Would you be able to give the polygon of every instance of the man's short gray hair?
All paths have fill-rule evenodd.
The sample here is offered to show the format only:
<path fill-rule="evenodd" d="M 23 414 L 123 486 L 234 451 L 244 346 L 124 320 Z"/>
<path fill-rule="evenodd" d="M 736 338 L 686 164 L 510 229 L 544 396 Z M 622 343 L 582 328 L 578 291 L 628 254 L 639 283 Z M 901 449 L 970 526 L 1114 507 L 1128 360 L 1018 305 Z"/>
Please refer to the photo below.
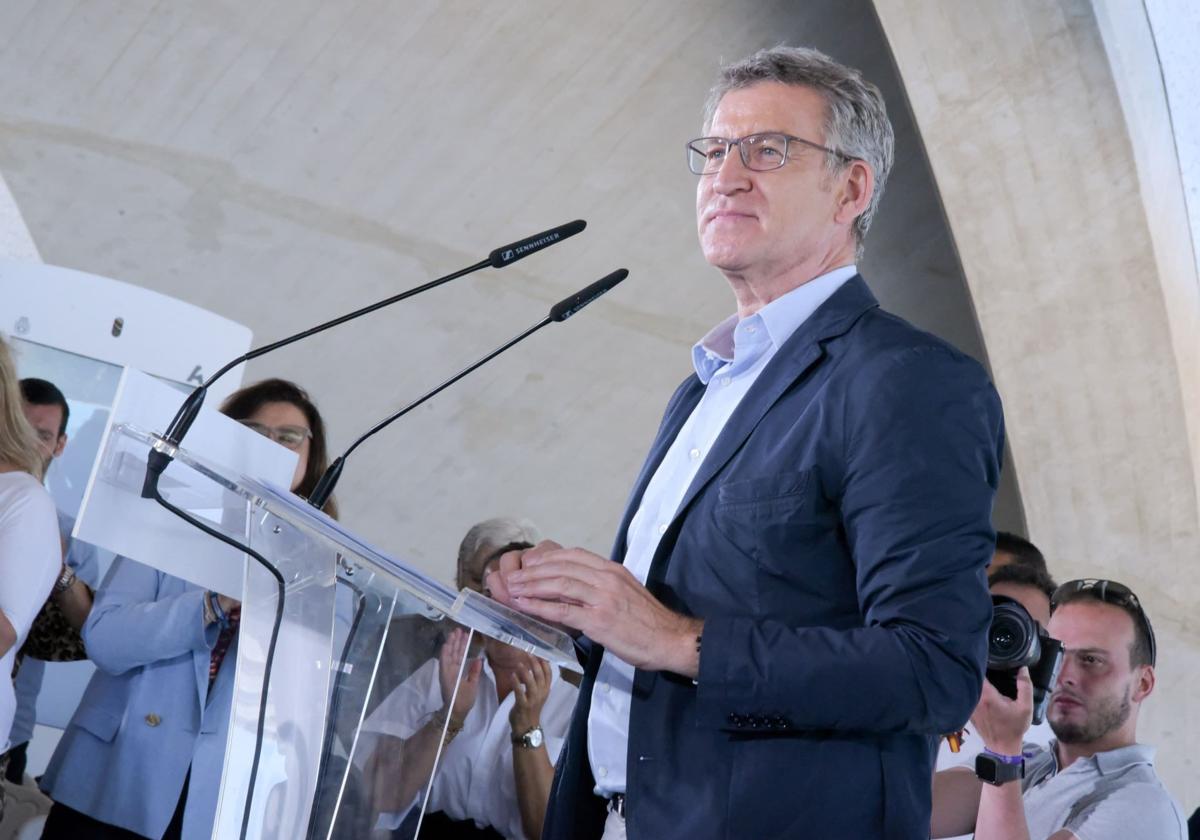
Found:
<path fill-rule="evenodd" d="M 469 529 L 460 544 L 457 562 L 457 571 L 458 585 L 462 588 L 465 573 L 469 572 L 478 578 L 482 573 L 482 568 L 475 568 L 481 561 L 480 552 L 485 548 L 497 549 L 512 543 L 524 542 L 536 545 L 541 539 L 536 526 L 528 520 L 509 517 L 500 517 L 486 520 L 476 524 Z"/>
<path fill-rule="evenodd" d="M 869 164 L 875 177 L 874 190 L 868 206 L 855 221 L 853 230 L 858 258 L 862 256 L 864 239 L 879 204 L 894 157 L 894 136 L 881 93 L 877 87 L 863 79 L 859 71 L 841 64 L 817 50 L 809 48 L 778 46 L 759 51 L 743 60 L 724 66 L 718 82 L 711 90 L 705 107 L 704 130 L 708 131 L 720 100 L 731 91 L 746 88 L 762 82 L 773 82 L 810 88 L 822 95 L 826 103 L 825 136 L 821 142 L 825 145 Z M 832 174 L 847 165 L 847 161 L 834 155 L 826 155 L 828 169 Z"/>

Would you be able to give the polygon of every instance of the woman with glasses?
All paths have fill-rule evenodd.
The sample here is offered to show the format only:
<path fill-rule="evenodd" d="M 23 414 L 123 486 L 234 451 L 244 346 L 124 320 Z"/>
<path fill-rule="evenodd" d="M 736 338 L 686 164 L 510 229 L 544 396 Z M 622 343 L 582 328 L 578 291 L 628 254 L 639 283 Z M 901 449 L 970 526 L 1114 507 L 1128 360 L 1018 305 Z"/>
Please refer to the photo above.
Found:
<path fill-rule="evenodd" d="M 117 558 L 100 589 L 82 634 L 97 670 L 42 779 L 42 787 L 55 801 L 42 835 L 45 840 L 130 838 L 208 840 L 212 835 L 231 706 L 241 604 L 227 595 L 211 592 L 126 558 Z M 268 379 L 237 391 L 224 402 L 220 411 L 298 454 L 291 490 L 302 497 L 310 493 L 328 464 L 324 423 L 305 390 L 283 379 Z M 332 498 L 323 508 L 330 516 L 337 516 Z"/>
<path fill-rule="evenodd" d="M 61 551 L 54 503 L 40 481 L 43 465 L 34 434 L 24 415 L 19 384 L 7 344 L 0 338 L 0 752 L 7 749 L 16 703 L 11 679 L 16 655 L 54 584 L 61 564 Z M 0 790 L 0 817 L 3 813 L 3 794 Z"/>

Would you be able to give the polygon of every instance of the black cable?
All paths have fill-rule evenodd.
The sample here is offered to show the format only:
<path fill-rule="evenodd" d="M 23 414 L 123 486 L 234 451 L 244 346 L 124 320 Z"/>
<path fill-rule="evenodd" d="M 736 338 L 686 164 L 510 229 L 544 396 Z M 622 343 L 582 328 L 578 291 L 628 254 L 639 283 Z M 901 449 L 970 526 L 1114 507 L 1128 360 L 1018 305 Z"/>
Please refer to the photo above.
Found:
<path fill-rule="evenodd" d="M 285 582 L 279 570 L 264 557 L 249 547 L 218 531 L 168 502 L 155 487 L 154 498 L 161 506 L 199 530 L 252 557 L 276 579 L 278 594 L 275 616 L 265 662 L 254 751 L 240 835 L 241 840 L 245 840 L 248 830 L 256 776 L 260 760 L 266 719 L 269 684 L 275 651 L 282 620 L 285 595 Z"/>

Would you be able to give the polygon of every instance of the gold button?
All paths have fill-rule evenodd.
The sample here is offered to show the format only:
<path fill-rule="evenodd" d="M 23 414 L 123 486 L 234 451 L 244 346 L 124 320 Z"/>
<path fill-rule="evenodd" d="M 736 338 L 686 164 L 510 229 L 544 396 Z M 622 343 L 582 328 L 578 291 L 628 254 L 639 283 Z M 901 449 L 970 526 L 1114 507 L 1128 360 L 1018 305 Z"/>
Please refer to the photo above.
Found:
<path fill-rule="evenodd" d="M 161 722 L 161 717 L 154 713 L 150 713 L 145 716 L 145 723 L 151 727 L 157 727 Z"/>

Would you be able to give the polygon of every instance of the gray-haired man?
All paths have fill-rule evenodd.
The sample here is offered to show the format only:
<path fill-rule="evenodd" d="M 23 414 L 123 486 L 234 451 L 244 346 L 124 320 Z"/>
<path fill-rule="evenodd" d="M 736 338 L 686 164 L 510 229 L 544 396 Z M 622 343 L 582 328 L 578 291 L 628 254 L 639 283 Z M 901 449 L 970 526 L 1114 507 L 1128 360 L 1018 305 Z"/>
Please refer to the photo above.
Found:
<path fill-rule="evenodd" d="M 732 288 L 738 312 L 713 329 L 691 352 L 694 370 L 672 399 L 620 525 L 611 559 L 550 543 L 504 557 L 488 585 L 500 600 L 580 632 L 587 667 L 569 738 L 559 765 L 543 838 L 809 838 L 927 838 L 934 737 L 962 726 L 979 696 L 991 608 L 983 574 L 995 541 L 989 521 L 1004 435 L 999 401 L 980 365 L 938 340 L 881 311 L 854 264 L 892 161 L 892 133 L 879 92 L 856 72 L 813 50 L 777 48 L 727 68 L 709 103 L 702 137 L 688 143 L 689 165 L 698 178 L 697 221 L 701 251 Z"/>

